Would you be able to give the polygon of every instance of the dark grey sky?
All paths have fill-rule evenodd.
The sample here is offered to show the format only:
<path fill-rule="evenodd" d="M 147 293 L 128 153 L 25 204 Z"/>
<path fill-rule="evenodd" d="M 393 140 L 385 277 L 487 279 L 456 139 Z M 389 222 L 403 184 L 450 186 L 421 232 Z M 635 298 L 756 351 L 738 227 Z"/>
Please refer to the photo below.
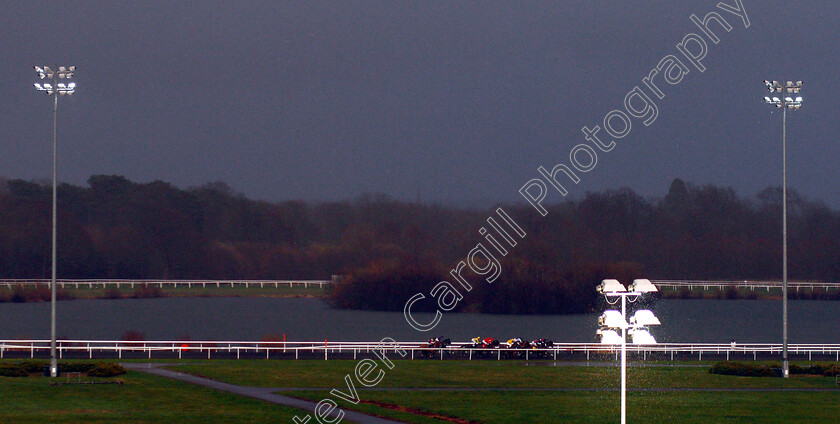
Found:
<path fill-rule="evenodd" d="M 583 141 L 582 126 L 600 125 L 606 112 L 622 107 L 624 97 L 666 54 L 679 54 L 675 47 L 686 33 L 699 31 L 688 16 L 717 10 L 734 27 L 728 34 L 719 29 L 720 44 L 710 44 L 703 74 L 692 68 L 679 85 L 667 87 L 657 120 L 647 128 L 634 119 L 632 131 L 569 191 L 578 197 L 590 190 L 627 186 L 644 195 L 664 195 L 674 176 L 693 182 L 730 186 L 747 196 L 781 181 L 781 115 L 763 104 L 763 79 L 804 79 L 804 110 L 788 115 L 789 183 L 806 195 L 840 207 L 839 124 L 840 6 L 833 0 L 800 2 L 743 0 L 751 25 L 746 29 L 738 17 L 715 8 L 716 1 L 395 2 L 239 1 L 203 1 L 79 2 L 33 5 L 27 2 L 4 2 L 0 23 L 3 50 L 0 175 L 25 179 L 50 177 L 51 107 L 48 97 L 35 91 L 33 65 L 77 65 L 78 94 L 59 100 L 59 180 L 82 185 L 91 174 L 120 174 L 140 183 L 158 179 L 186 187 L 222 180 L 249 197 L 264 199 L 346 199 L 364 192 L 383 192 L 398 198 L 455 201 L 459 203 L 520 200 L 518 189 L 537 174 L 537 167 L 567 162 L 570 149 Z M 549 202 L 562 199 L 552 192 Z"/>

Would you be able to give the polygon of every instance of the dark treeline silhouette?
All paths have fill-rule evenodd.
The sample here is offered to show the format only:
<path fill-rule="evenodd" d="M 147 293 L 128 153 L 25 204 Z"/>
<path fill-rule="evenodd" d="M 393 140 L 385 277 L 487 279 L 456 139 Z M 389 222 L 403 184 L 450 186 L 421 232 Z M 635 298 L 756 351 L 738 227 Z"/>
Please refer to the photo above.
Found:
<path fill-rule="evenodd" d="M 477 212 L 459 211 L 437 206 L 420 206 L 393 200 L 383 195 L 364 195 L 351 201 L 311 203 L 292 201 L 272 203 L 247 199 L 220 182 L 183 190 L 161 181 L 142 184 L 132 182 L 121 176 L 96 175 L 89 178 L 87 188 L 61 184 L 58 189 L 58 278 L 273 279 L 326 279 L 372 262 L 400 256 L 419 257 L 429 254 L 442 260 L 455 257 L 466 244 L 452 243 L 457 237 L 466 240 L 466 227 L 480 219 Z M 0 278 L 46 278 L 50 275 L 51 203 L 51 185 L 9 179 L 0 188 Z"/>
<path fill-rule="evenodd" d="M 549 213 L 543 218 L 527 205 L 505 207 L 528 234 L 515 251 L 502 262 L 502 274 L 491 284 L 477 284 L 470 293 L 453 284 L 463 297 L 455 310 L 495 313 L 577 313 L 595 310 L 600 300 L 593 287 L 603 278 L 616 278 L 626 283 L 635 278 L 666 279 L 781 279 L 781 188 L 767 188 L 752 199 L 739 198 L 732 189 L 709 186 L 694 187 L 676 178 L 662 199 L 645 199 L 627 188 L 587 194 L 582 200 L 565 202 L 547 208 Z M 801 198 L 795 191 L 788 191 L 789 275 L 791 279 L 840 281 L 840 214 L 820 202 L 811 202 Z M 447 273 L 468 252 L 466 248 L 444 265 L 425 273 L 406 263 L 374 264 L 350 273 L 332 294 L 334 303 L 341 306 L 369 309 L 401 310 L 406 300 L 416 293 L 424 293 L 428 298 L 432 287 L 440 280 L 454 281 Z M 414 305 L 413 311 L 434 310 L 437 306 L 434 299 Z M 473 244 L 481 240 L 474 231 L 469 231 Z M 390 298 L 394 290 L 398 290 L 398 301 Z"/>
<path fill-rule="evenodd" d="M 502 273 L 490 284 L 474 284 L 469 293 L 456 283 L 450 285 L 463 297 L 452 310 L 457 311 L 508 314 L 547 314 L 592 312 L 599 304 L 600 296 L 594 288 L 602 279 L 611 278 L 627 281 L 643 277 L 642 267 L 635 263 L 579 264 L 562 267 L 549 263 L 537 263 L 524 259 L 507 259 L 501 262 Z M 407 300 L 417 293 L 424 293 L 429 297 L 430 290 L 441 281 L 454 281 L 441 267 L 402 261 L 393 261 L 387 264 L 375 263 L 353 271 L 337 284 L 331 294 L 331 301 L 335 306 L 345 308 L 402 311 Z M 438 308 L 438 302 L 433 298 L 429 301 L 412 304 L 411 312 L 432 312 Z"/>
<path fill-rule="evenodd" d="M 412 293 L 429 290 L 482 239 L 478 232 L 489 212 L 397 201 L 383 195 L 366 195 L 344 202 L 269 202 L 249 200 L 220 182 L 183 190 L 164 182 L 134 183 L 121 176 L 94 175 L 85 187 L 59 185 L 59 278 L 274 279 L 327 279 L 334 274 L 344 274 L 355 285 L 336 288 L 333 300 L 339 306 L 398 310 Z M 690 185 L 676 178 L 664 198 L 646 199 L 626 188 L 586 194 L 583 198 L 548 206 L 548 215 L 543 217 L 527 204 L 503 206 L 527 234 L 502 262 L 503 273 L 493 284 L 478 284 L 459 308 L 492 312 L 544 313 L 563 297 L 574 297 L 566 310 L 589 308 L 592 281 L 608 270 L 623 266 L 622 274 L 658 279 L 779 279 L 781 274 L 781 189 L 769 187 L 752 198 L 739 197 L 731 188 Z M 51 186 L 20 180 L 0 181 L 0 278 L 47 278 L 50 272 Z M 789 278 L 840 281 L 840 213 L 819 202 L 809 201 L 789 191 Z M 512 298 L 530 299 L 512 305 Z"/>

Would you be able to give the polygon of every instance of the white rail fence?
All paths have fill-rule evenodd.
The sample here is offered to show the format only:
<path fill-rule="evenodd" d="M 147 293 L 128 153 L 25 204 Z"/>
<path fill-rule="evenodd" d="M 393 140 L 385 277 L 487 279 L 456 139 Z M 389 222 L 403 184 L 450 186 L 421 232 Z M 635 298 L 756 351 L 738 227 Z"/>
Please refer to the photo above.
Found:
<path fill-rule="evenodd" d="M 741 280 L 651 280 L 651 282 L 659 288 L 669 288 L 674 289 L 687 288 L 691 289 L 696 288 L 711 289 L 709 288 L 723 289 L 731 287 L 747 288 L 751 290 L 759 288 L 764 289 L 779 288 L 783 285 L 781 281 Z M 788 288 L 797 290 L 802 289 L 823 289 L 827 291 L 830 289 L 840 289 L 840 283 L 836 282 L 806 281 L 788 281 Z"/>
<path fill-rule="evenodd" d="M 620 351 L 619 345 L 605 345 L 594 343 L 557 343 L 553 348 L 535 349 L 481 348 L 468 348 L 466 343 L 456 343 L 444 348 L 421 347 L 422 342 L 401 342 L 383 345 L 378 342 L 328 342 L 236 341 L 114 341 L 92 340 L 58 340 L 56 346 L 59 357 L 114 357 L 121 358 L 125 355 L 166 358 L 187 356 L 191 358 L 236 357 L 288 359 L 299 358 L 347 359 L 370 354 L 384 349 L 392 352 L 398 349 L 406 353 L 405 359 L 418 359 L 422 358 L 447 359 L 555 359 L 569 356 L 589 360 L 593 357 L 603 359 L 604 355 L 617 357 Z M 709 359 L 734 358 L 758 360 L 781 355 L 782 344 L 716 344 L 696 343 L 690 344 L 662 343 L 654 345 L 627 345 L 628 352 L 643 359 L 694 359 L 703 360 L 704 355 Z M 43 357 L 49 354 L 50 340 L 0 340 L 0 357 Z M 789 344 L 789 354 L 792 359 L 809 360 L 815 357 L 840 361 L 840 344 Z"/>
<path fill-rule="evenodd" d="M 208 287 L 275 287 L 285 286 L 292 287 L 296 286 L 307 287 L 323 287 L 335 283 L 339 277 L 335 276 L 330 280 L 154 280 L 132 279 L 62 279 L 55 281 L 60 288 L 72 287 L 77 288 L 96 288 L 117 287 L 156 286 L 161 288 L 168 287 L 191 287 L 195 286 Z M 52 282 L 48 279 L 0 279 L 0 286 L 5 286 L 10 289 L 15 286 L 23 286 L 46 285 Z"/>
<path fill-rule="evenodd" d="M 77 288 L 104 288 L 109 286 L 118 287 L 155 286 L 162 287 L 191 287 L 195 286 L 208 287 L 278 287 L 283 286 L 322 287 L 333 284 L 341 277 L 334 274 L 330 280 L 170 280 L 148 279 L 60 279 L 56 281 L 60 288 L 70 287 Z M 782 288 L 782 281 L 742 280 L 651 280 L 657 287 L 675 289 L 685 288 L 722 289 L 733 287 L 747 288 L 753 290 L 758 288 L 765 289 Z M 840 289 L 840 282 L 802 281 L 789 281 L 788 285 L 790 289 L 798 290 L 803 289 L 823 289 L 827 291 L 831 289 Z M 0 279 L 0 285 L 9 288 L 20 285 L 25 286 L 44 284 L 50 284 L 50 279 Z"/>
<path fill-rule="evenodd" d="M 110 286 L 117 287 L 128 286 L 132 288 L 136 286 L 181 287 L 191 287 L 195 286 L 208 287 L 276 287 L 285 286 L 322 287 L 335 283 L 341 277 L 334 274 L 330 280 L 149 280 L 127 279 L 61 279 L 56 281 L 59 287 L 90 288 L 102 288 Z M 742 280 L 651 280 L 657 287 L 675 289 L 685 288 L 722 289 L 733 287 L 747 288 L 752 290 L 759 289 L 782 288 L 782 281 Z M 788 281 L 788 288 L 797 290 L 802 289 L 822 289 L 826 290 L 835 289 L 840 289 L 840 283 L 817 281 Z M 49 279 L 0 279 L 0 285 L 9 288 L 16 286 L 26 286 L 51 283 Z"/>

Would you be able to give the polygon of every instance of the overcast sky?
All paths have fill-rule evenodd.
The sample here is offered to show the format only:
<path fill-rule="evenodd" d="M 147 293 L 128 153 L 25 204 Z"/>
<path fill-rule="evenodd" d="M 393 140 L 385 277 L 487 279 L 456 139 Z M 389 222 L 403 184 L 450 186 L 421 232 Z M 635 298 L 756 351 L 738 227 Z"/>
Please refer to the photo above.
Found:
<path fill-rule="evenodd" d="M 39 180 L 51 176 L 52 101 L 31 85 L 37 81 L 32 65 L 77 65 L 77 94 L 58 101 L 59 180 L 83 186 L 92 174 L 120 174 L 140 183 L 161 179 L 184 188 L 222 180 L 249 197 L 274 201 L 289 199 L 348 199 L 366 192 L 382 192 L 403 200 L 454 201 L 461 204 L 522 200 L 518 188 L 538 175 L 537 168 L 568 162 L 571 149 L 584 141 L 581 127 L 599 125 L 609 110 L 622 109 L 625 94 L 641 82 L 665 55 L 681 55 L 676 47 L 687 33 L 701 33 L 688 17 L 718 11 L 733 28 L 729 33 L 712 24 L 721 42 L 709 43 L 702 73 L 692 66 L 679 85 L 663 85 L 664 99 L 654 99 L 659 115 L 649 127 L 632 119 L 632 130 L 608 153 L 599 151 L 597 167 L 567 187 L 571 196 L 626 186 L 645 196 L 663 196 L 675 176 L 696 184 L 729 185 L 745 196 L 781 182 L 781 113 L 763 104 L 763 79 L 805 80 L 803 110 L 788 114 L 788 175 L 790 185 L 808 197 L 840 207 L 839 143 L 840 4 L 833 0 L 800 2 L 743 0 L 750 27 L 737 16 L 715 7 L 717 1 L 632 1 L 468 2 L 202 1 L 81 1 L 35 5 L 29 2 L 5 1 L 0 16 L 2 47 L 0 176 Z M 553 191 L 546 201 L 563 199 Z"/>

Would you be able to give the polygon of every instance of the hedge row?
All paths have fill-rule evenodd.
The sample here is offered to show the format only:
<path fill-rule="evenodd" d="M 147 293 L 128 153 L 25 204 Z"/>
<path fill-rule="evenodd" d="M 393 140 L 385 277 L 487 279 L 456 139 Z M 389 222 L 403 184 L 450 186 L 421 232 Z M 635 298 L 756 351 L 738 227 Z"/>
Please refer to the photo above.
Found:
<path fill-rule="evenodd" d="M 790 365 L 789 370 L 790 374 L 822 375 L 828 377 L 834 377 L 840 374 L 840 364 L 831 364 L 821 365 L 817 364 L 806 367 L 801 367 L 797 365 Z"/>
<path fill-rule="evenodd" d="M 709 371 L 712 374 L 741 376 L 758 377 L 773 377 L 778 376 L 778 373 L 773 369 L 777 367 L 747 363 L 724 361 L 725 362 L 720 362 L 711 367 Z"/>
<path fill-rule="evenodd" d="M 769 377 L 780 376 L 781 367 L 779 364 L 765 365 L 726 361 L 715 364 L 709 371 L 712 374 L 760 377 Z M 809 375 L 817 375 L 829 377 L 840 375 L 840 364 L 830 364 L 824 365 L 817 364 L 804 367 L 796 365 L 790 365 L 789 370 L 790 374 Z"/>
<path fill-rule="evenodd" d="M 58 364 L 60 372 L 81 372 L 85 373 L 90 377 L 110 377 L 125 374 L 126 370 L 118 364 L 114 363 L 98 362 L 94 363 L 82 362 L 78 362 L 68 363 L 62 362 Z M 32 360 L 27 360 L 15 363 L 0 364 L 0 376 L 11 377 L 25 377 L 30 374 L 42 372 L 44 368 L 48 366 L 48 361 Z"/>

